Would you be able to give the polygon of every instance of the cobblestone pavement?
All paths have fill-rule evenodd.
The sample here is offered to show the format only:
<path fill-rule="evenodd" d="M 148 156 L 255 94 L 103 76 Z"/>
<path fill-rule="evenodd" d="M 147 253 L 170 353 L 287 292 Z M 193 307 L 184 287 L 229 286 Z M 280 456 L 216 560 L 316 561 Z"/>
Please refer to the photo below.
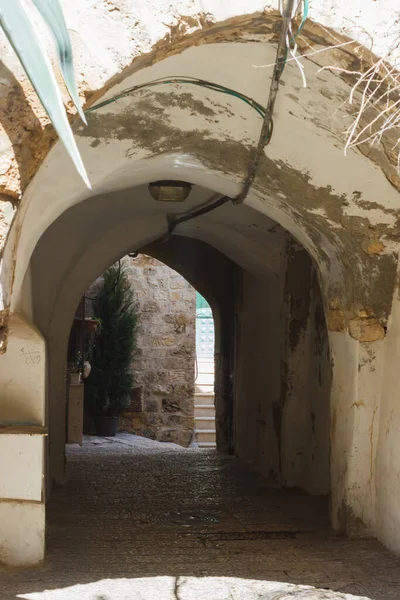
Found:
<path fill-rule="evenodd" d="M 327 508 L 323 502 L 298 493 L 280 491 L 267 485 L 263 479 L 233 458 L 198 449 L 186 450 L 171 444 L 161 444 L 128 435 L 120 435 L 113 440 L 86 439 L 83 448 L 70 448 L 68 461 L 69 483 L 62 489 L 57 490 L 48 504 L 47 559 L 41 568 L 0 572 L 0 599 L 64 600 L 320 600 L 353 598 L 352 594 L 378 600 L 400 599 L 400 561 L 375 541 L 349 540 L 336 536 L 330 531 L 326 520 Z"/>

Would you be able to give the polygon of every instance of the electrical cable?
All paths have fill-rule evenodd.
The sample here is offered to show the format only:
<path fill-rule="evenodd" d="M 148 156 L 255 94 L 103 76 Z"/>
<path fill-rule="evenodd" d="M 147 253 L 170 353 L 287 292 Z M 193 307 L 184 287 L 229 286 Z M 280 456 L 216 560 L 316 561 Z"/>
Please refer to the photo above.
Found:
<path fill-rule="evenodd" d="M 245 200 L 254 181 L 264 148 L 271 140 L 273 129 L 273 112 L 278 92 L 280 79 L 286 64 L 288 49 L 287 44 L 288 34 L 290 30 L 293 13 L 294 0 L 287 0 L 285 7 L 281 1 L 281 12 L 283 20 L 277 49 L 276 56 L 267 105 L 265 111 L 263 123 L 258 142 L 256 152 L 241 192 L 233 201 L 234 204 L 240 204 Z"/>
<path fill-rule="evenodd" d="M 276 99 L 278 92 L 280 79 L 286 64 L 288 51 L 288 42 L 289 34 L 294 41 L 304 26 L 308 13 L 308 0 L 303 0 L 303 14 L 301 22 L 295 34 L 292 33 L 291 25 L 291 21 L 294 15 L 297 10 L 294 6 L 294 0 L 287 0 L 285 7 L 281 1 L 281 12 L 283 19 L 277 50 L 276 57 L 267 106 L 264 112 L 263 122 L 255 155 L 250 168 L 242 190 L 238 196 L 231 201 L 235 204 L 241 204 L 245 199 L 254 181 L 264 148 L 270 142 L 273 131 L 273 113 Z M 168 234 L 164 237 L 168 239 L 177 225 L 181 222 L 191 219 L 211 211 L 226 203 L 230 198 L 223 197 L 210 205 L 183 217 L 169 222 Z M 302 69 L 300 69 L 303 77 L 304 77 Z M 293 57 L 293 48 L 291 53 Z M 296 43 L 294 51 L 297 47 Z"/>
<path fill-rule="evenodd" d="M 295 0 L 280 0 L 280 9 L 282 17 L 282 24 L 267 104 L 265 108 L 250 97 L 240 92 L 219 84 L 198 78 L 182 76 L 165 77 L 131 87 L 116 95 L 87 109 L 84 113 L 89 113 L 99 109 L 140 90 L 166 84 L 190 84 L 221 93 L 240 99 L 251 107 L 263 118 L 263 122 L 254 158 L 251 164 L 241 192 L 236 198 L 224 196 L 188 213 L 176 217 L 168 216 L 168 228 L 166 234 L 159 238 L 155 243 L 162 243 L 169 239 L 178 225 L 210 212 L 231 201 L 235 204 L 240 204 L 245 200 L 254 181 L 264 148 L 271 140 L 273 129 L 273 112 L 278 92 L 280 79 L 286 64 L 288 52 L 296 62 L 300 70 L 304 84 L 305 80 L 303 68 L 295 55 L 297 48 L 296 39 L 302 30 L 308 16 L 309 0 L 300 0 L 295 8 Z M 302 18 L 297 31 L 293 33 L 291 23 L 301 2 L 303 9 Z M 139 250 L 129 256 L 137 255 Z"/>
<path fill-rule="evenodd" d="M 175 218 L 172 216 L 167 216 L 168 222 L 168 228 L 167 232 L 163 237 L 159 239 L 158 243 L 162 243 L 168 241 L 176 227 L 181 223 L 186 222 L 193 219 L 208 213 L 233 200 L 228 196 L 222 196 L 217 199 L 207 203 L 201 207 L 187 213 L 182 214 Z"/>
<path fill-rule="evenodd" d="M 85 110 L 85 113 L 89 113 L 104 107 L 138 91 L 141 90 L 161 85 L 174 84 L 185 84 L 194 85 L 232 96 L 241 100 L 247 104 L 257 112 L 262 118 L 264 115 L 264 110 L 263 106 L 248 96 L 240 92 L 219 84 L 205 80 L 192 77 L 180 76 L 175 76 L 171 77 L 164 77 L 131 87 L 116 95 Z"/>
<path fill-rule="evenodd" d="M 303 83 L 303 87 L 306 87 L 307 85 L 305 74 L 303 66 L 299 60 L 296 55 L 297 49 L 297 37 L 301 32 L 303 28 L 307 18 L 308 14 L 308 0 L 301 0 L 295 9 L 292 9 L 292 19 L 298 10 L 300 3 L 302 3 L 303 7 L 303 11 L 302 18 L 300 24 L 295 33 L 293 33 L 291 20 L 289 21 L 289 25 L 286 40 L 287 52 L 289 52 L 292 58 L 296 63 L 300 72 L 302 79 Z"/>

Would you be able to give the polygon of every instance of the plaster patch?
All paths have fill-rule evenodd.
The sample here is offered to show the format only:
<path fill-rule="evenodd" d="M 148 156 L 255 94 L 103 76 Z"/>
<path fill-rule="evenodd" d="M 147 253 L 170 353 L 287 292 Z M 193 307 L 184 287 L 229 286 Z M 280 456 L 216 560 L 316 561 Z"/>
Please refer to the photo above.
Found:
<path fill-rule="evenodd" d="M 360 206 L 360 201 L 353 202 L 350 202 L 343 207 L 343 216 L 354 216 L 368 219 L 371 225 L 380 224 L 385 225 L 390 228 L 394 228 L 397 224 L 398 218 L 395 210 L 373 203 L 365 202 L 364 208 Z"/>

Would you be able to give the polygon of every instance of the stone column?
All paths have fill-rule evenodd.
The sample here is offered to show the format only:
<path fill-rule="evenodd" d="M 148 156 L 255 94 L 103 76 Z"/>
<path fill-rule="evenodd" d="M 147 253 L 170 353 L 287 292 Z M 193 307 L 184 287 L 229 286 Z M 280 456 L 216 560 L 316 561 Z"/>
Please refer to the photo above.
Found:
<path fill-rule="evenodd" d="M 7 350 L 0 357 L 0 562 L 10 565 L 26 566 L 39 563 L 44 558 L 45 511 L 44 502 L 44 465 L 46 432 L 45 421 L 45 373 L 46 363 L 45 342 L 37 330 L 21 316 L 15 314 L 10 317 Z"/>

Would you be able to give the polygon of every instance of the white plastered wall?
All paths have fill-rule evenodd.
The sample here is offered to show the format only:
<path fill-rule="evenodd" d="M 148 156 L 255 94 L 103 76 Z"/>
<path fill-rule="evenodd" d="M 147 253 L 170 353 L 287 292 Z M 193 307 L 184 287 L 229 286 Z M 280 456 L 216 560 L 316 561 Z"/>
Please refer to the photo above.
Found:
<path fill-rule="evenodd" d="M 382 355 L 382 371 L 379 408 L 377 412 L 379 418 L 373 431 L 376 450 L 375 459 L 372 464 L 376 474 L 375 481 L 375 495 L 376 518 L 375 529 L 379 538 L 390 548 L 397 553 L 400 554 L 400 505 L 399 501 L 400 493 L 400 471 L 399 467 L 400 445 L 399 433 L 400 423 L 400 390 L 398 382 L 398 373 L 400 358 L 400 303 L 397 289 L 394 295 L 392 312 L 388 328 L 388 333 Z"/>

